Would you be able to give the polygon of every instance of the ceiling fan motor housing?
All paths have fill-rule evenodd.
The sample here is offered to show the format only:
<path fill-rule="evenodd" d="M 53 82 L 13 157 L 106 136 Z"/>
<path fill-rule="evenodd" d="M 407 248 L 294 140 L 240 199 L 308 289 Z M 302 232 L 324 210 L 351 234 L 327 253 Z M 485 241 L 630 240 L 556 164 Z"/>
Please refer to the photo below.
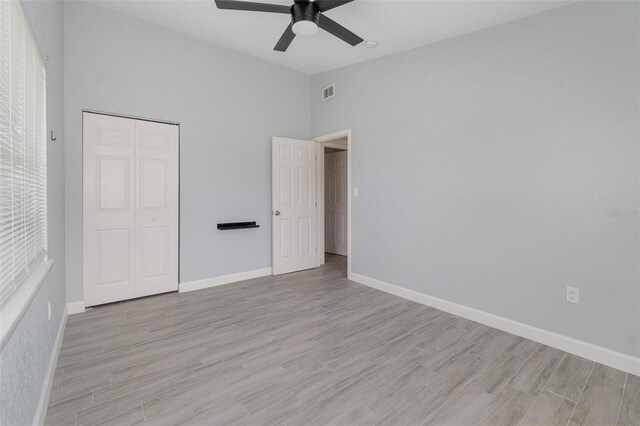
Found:
<path fill-rule="evenodd" d="M 319 20 L 320 10 L 318 6 L 311 2 L 295 2 L 291 7 L 292 22 L 295 23 L 302 21 L 308 21 L 313 22 L 317 27 Z"/>

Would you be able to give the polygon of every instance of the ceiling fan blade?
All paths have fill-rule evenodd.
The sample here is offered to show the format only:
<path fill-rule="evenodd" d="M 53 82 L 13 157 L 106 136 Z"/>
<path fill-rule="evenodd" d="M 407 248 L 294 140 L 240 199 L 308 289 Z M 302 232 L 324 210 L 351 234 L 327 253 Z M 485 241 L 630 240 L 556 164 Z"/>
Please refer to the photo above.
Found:
<path fill-rule="evenodd" d="M 273 49 L 276 51 L 285 52 L 295 37 L 295 34 L 292 29 L 292 23 L 290 23 Z"/>
<path fill-rule="evenodd" d="M 319 19 L 318 26 L 328 32 L 344 41 L 353 46 L 357 45 L 363 41 L 363 39 L 339 24 L 322 14 L 320 14 Z"/>
<path fill-rule="evenodd" d="M 313 3 L 319 8 L 321 12 L 324 12 L 343 5 L 353 1 L 354 0 L 317 0 Z"/>
<path fill-rule="evenodd" d="M 220 9 L 224 9 L 248 11 L 264 12 L 275 13 L 290 14 L 290 7 L 283 5 L 261 3 L 244 1 L 230 0 L 215 0 L 216 6 Z"/>

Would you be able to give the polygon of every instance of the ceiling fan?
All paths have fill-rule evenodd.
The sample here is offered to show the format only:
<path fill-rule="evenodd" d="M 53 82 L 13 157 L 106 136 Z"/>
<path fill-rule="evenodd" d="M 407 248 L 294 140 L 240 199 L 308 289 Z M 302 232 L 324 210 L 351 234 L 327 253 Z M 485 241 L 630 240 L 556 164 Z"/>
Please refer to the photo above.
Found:
<path fill-rule="evenodd" d="M 354 0 L 316 0 L 312 2 L 308 0 L 294 0 L 294 4 L 290 6 L 233 0 L 214 0 L 219 9 L 225 9 L 287 14 L 291 15 L 291 22 L 288 26 L 275 46 L 273 50 L 285 52 L 296 35 L 307 36 L 315 34 L 321 28 L 351 45 L 356 46 L 364 40 L 322 13 L 343 5 Z"/>

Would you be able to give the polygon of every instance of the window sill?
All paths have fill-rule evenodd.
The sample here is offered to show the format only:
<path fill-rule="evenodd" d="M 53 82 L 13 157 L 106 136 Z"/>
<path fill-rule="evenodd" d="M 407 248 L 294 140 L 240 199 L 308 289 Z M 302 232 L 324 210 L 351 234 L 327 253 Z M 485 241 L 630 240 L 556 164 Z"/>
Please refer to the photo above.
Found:
<path fill-rule="evenodd" d="M 47 276 L 53 265 L 53 260 L 45 259 L 23 284 L 18 287 L 15 291 L 0 307 L 0 350 L 2 350 L 18 324 L 30 305 L 37 292 Z"/>

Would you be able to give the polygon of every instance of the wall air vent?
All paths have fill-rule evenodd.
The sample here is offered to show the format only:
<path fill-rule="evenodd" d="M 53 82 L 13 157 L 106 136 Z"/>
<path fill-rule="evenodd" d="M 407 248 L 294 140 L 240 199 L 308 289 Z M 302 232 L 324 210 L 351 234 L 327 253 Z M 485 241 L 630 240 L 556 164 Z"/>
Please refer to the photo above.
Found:
<path fill-rule="evenodd" d="M 322 89 L 322 101 L 325 101 L 335 96 L 335 83 L 331 84 L 332 85 L 327 86 Z"/>

